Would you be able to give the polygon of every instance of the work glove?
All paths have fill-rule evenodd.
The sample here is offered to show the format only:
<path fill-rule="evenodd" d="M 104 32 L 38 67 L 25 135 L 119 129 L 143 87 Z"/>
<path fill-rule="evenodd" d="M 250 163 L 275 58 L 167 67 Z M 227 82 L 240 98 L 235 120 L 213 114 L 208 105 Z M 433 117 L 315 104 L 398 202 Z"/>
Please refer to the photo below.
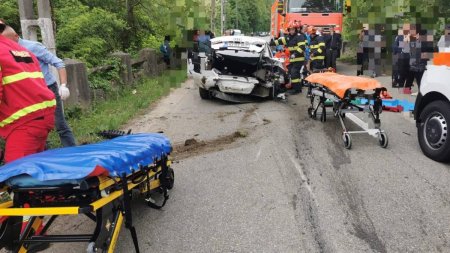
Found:
<path fill-rule="evenodd" d="M 69 90 L 66 86 L 66 84 L 61 84 L 61 86 L 59 88 L 59 94 L 62 100 L 66 100 L 70 95 L 70 91 Z"/>

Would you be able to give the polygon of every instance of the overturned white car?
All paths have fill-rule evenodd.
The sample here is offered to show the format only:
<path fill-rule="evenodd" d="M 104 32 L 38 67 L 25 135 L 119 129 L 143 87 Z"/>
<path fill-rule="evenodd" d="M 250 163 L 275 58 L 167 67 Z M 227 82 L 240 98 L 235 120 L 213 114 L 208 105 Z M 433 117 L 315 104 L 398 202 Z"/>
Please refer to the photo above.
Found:
<path fill-rule="evenodd" d="M 281 60 L 275 59 L 268 44 L 264 39 L 245 36 L 223 36 L 211 40 L 211 49 L 206 53 L 194 53 L 194 59 L 192 60 L 194 67 L 191 73 L 195 83 L 199 87 L 199 91 L 201 98 L 206 99 L 213 97 L 233 102 L 246 102 L 249 96 L 273 98 L 280 83 L 284 83 L 284 78 L 285 74 Z"/>

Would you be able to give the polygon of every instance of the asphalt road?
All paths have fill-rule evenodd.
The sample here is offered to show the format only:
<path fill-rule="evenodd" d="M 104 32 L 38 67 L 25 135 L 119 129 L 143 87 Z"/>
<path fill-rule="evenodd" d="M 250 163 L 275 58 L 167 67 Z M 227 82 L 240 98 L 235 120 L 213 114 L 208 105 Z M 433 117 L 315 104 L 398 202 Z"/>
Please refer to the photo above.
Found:
<path fill-rule="evenodd" d="M 382 113 L 382 126 L 390 137 L 388 149 L 380 148 L 377 140 L 367 135 L 354 136 L 352 150 L 344 149 L 341 138 L 342 131 L 338 121 L 332 117 L 324 123 L 310 119 L 307 114 L 308 101 L 304 95 L 290 96 L 287 103 L 266 101 L 244 104 L 231 104 L 216 100 L 201 100 L 192 81 L 188 81 L 127 126 L 135 132 L 164 131 L 174 143 L 176 180 L 167 205 L 161 210 L 148 209 L 142 201 L 134 200 L 134 215 L 142 252 L 450 252 L 450 166 L 434 162 L 423 156 L 419 148 L 414 123 L 399 113 Z M 123 227 L 116 252 L 132 252 L 132 242 L 128 231 Z M 61 219 L 59 226 L 67 230 L 88 229 L 91 225 L 84 219 L 68 222 Z M 69 244 L 53 246 L 48 252 L 82 252 L 82 248 Z M 338 70 L 343 73 L 353 74 L 357 71 L 348 65 L 339 65 Z M 195 144 L 188 147 L 183 145 L 188 138 Z M 389 78 L 381 77 L 380 81 L 387 83 Z M 402 96 L 393 91 L 394 96 Z"/>

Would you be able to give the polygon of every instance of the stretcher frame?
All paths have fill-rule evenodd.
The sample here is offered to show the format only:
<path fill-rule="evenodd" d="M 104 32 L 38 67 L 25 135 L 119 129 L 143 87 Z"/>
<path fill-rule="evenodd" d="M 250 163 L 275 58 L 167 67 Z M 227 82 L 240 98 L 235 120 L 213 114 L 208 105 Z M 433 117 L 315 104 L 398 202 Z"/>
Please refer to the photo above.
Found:
<path fill-rule="evenodd" d="M 31 193 L 40 193 L 44 195 L 48 192 L 65 192 L 70 193 L 71 189 L 64 186 L 58 187 L 32 187 L 24 188 L 4 187 L 2 191 L 10 191 L 13 200 L 0 204 L 0 216 L 10 216 L 2 224 L 0 231 L 0 248 L 5 247 L 10 251 L 23 253 L 28 252 L 28 247 L 33 243 L 88 242 L 86 252 L 114 252 L 122 224 L 130 231 L 133 241 L 135 252 L 139 253 L 139 247 L 136 230 L 133 224 L 131 206 L 132 192 L 136 190 L 145 195 L 145 200 L 150 208 L 161 209 L 169 198 L 168 190 L 172 189 L 174 181 L 174 173 L 168 156 L 164 156 L 159 160 L 148 166 L 141 166 L 130 175 L 123 174 L 118 177 L 109 177 L 103 176 L 88 178 L 80 183 L 79 189 L 72 189 L 75 195 L 89 196 L 78 205 L 67 202 L 58 207 L 58 203 L 31 204 L 29 208 L 24 208 L 24 202 L 32 200 Z M 47 235 L 46 233 L 57 217 L 61 215 L 81 215 L 85 215 L 96 223 L 95 231 L 91 234 Z M 157 205 L 150 195 L 153 191 L 163 194 L 164 198 L 162 205 Z M 24 230 L 21 233 L 21 227 L 23 216 L 31 216 Z M 34 233 L 44 222 L 44 216 L 50 216 L 39 235 Z M 88 201 L 91 194 L 92 201 Z"/>
<path fill-rule="evenodd" d="M 352 143 L 351 134 L 367 134 L 378 139 L 379 143 L 382 148 L 386 148 L 388 145 L 388 137 L 384 130 L 381 129 L 381 124 L 380 115 L 382 112 L 382 100 L 380 95 L 382 91 L 386 91 L 386 88 L 382 87 L 374 89 L 372 94 L 367 94 L 365 90 L 351 88 L 353 89 L 348 89 L 344 97 L 342 98 L 337 95 L 330 89 L 323 85 L 315 83 L 305 82 L 308 89 L 307 95 L 310 99 L 310 105 L 308 108 L 308 115 L 315 120 L 319 115 L 321 122 L 326 122 L 328 114 L 338 118 L 343 131 L 342 136 L 344 147 L 351 150 Z M 349 131 L 344 121 L 346 117 L 350 119 L 363 130 L 358 131 Z M 365 122 L 356 116 L 353 113 L 367 113 L 374 127 L 369 127 L 369 122 Z M 358 98 L 365 98 L 368 102 L 363 105 L 356 105 L 353 101 Z M 330 107 L 332 108 L 332 113 L 328 113 L 326 109 Z M 319 114 L 318 112 L 320 108 L 321 112 Z"/>

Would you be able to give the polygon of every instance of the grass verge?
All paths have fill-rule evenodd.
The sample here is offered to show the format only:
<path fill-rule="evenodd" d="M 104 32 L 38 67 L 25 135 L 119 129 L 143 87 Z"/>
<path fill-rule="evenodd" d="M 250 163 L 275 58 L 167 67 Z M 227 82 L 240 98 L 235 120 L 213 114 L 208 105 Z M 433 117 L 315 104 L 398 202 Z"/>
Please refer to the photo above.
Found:
<path fill-rule="evenodd" d="M 356 57 L 356 50 L 349 48 L 346 52 L 342 54 L 340 58 L 338 60 L 341 62 L 355 65 L 357 64 Z"/>
<path fill-rule="evenodd" d="M 119 129 L 134 117 L 147 108 L 153 103 L 163 96 L 168 94 L 171 88 L 179 87 L 181 83 L 186 80 L 186 69 L 180 70 L 168 70 L 161 76 L 150 79 L 145 79 L 141 80 L 132 87 L 125 88 L 113 95 L 108 96 L 108 100 L 95 103 L 90 108 L 82 110 L 78 108 L 66 108 L 66 115 L 70 115 L 67 119 L 72 129 L 78 144 L 91 143 L 101 140 L 95 133 L 104 130 L 108 130 Z M 58 135 L 56 131 L 52 131 L 49 136 L 48 140 L 51 148 L 59 147 L 60 143 Z"/>

